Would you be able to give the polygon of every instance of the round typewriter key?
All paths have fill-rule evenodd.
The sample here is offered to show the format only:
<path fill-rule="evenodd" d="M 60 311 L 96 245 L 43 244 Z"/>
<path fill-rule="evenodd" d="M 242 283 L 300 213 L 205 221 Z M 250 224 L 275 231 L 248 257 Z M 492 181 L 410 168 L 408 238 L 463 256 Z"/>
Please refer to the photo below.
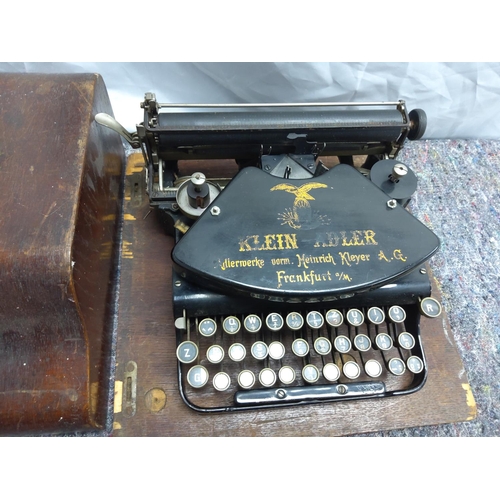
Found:
<path fill-rule="evenodd" d="M 398 341 L 400 346 L 403 348 L 408 349 L 412 349 L 415 345 L 415 340 L 413 336 L 410 333 L 406 332 L 402 332 L 398 337 Z"/>
<path fill-rule="evenodd" d="M 310 364 L 305 366 L 302 370 L 302 376 L 305 381 L 309 383 L 313 383 L 317 381 L 319 379 L 320 373 L 318 369 L 315 365 Z"/>
<path fill-rule="evenodd" d="M 314 348 L 316 352 L 320 355 L 326 355 L 330 353 L 332 348 L 331 342 L 326 338 L 324 337 L 319 337 L 315 340 L 314 344 Z"/>
<path fill-rule="evenodd" d="M 364 316 L 362 312 L 360 310 L 356 309 L 351 309 L 347 312 L 346 317 L 346 319 L 349 324 L 355 327 L 357 327 L 363 324 L 364 320 Z"/>
<path fill-rule="evenodd" d="M 230 378 L 228 374 L 224 372 L 219 372 L 214 376 L 213 381 L 213 385 L 216 390 L 220 391 L 224 391 L 228 389 L 231 383 Z"/>
<path fill-rule="evenodd" d="M 198 329 L 200 334 L 207 337 L 211 336 L 215 334 L 217 328 L 216 323 L 213 319 L 209 318 L 205 318 L 199 322 Z"/>
<path fill-rule="evenodd" d="M 343 321 L 343 316 L 341 312 L 335 309 L 330 309 L 326 314 L 326 320 L 329 325 L 334 327 L 338 327 L 342 325 Z"/>
<path fill-rule="evenodd" d="M 350 379 L 354 379 L 358 378 L 361 372 L 359 365 L 355 362 L 353 361 L 349 361 L 344 364 L 343 368 L 343 372 L 346 377 Z"/>
<path fill-rule="evenodd" d="M 209 378 L 209 374 L 207 369 L 201 365 L 195 365 L 188 371 L 187 376 L 187 380 L 188 384 L 194 388 L 200 388 L 206 385 Z"/>
<path fill-rule="evenodd" d="M 297 330 L 301 329 L 304 324 L 304 319 L 301 314 L 293 312 L 287 315 L 286 319 L 286 323 L 288 327 L 292 330 Z"/>
<path fill-rule="evenodd" d="M 377 307 L 371 307 L 367 312 L 367 316 L 369 321 L 373 324 L 379 325 L 383 323 L 385 319 L 385 314 L 383 310 L 381 308 Z"/>
<path fill-rule="evenodd" d="M 307 324 L 312 328 L 317 329 L 318 329 L 322 327 L 324 323 L 324 321 L 323 317 L 319 312 L 315 311 L 311 311 L 307 314 L 306 319 Z"/>
<path fill-rule="evenodd" d="M 406 314 L 403 308 L 402 308 L 398 306 L 391 306 L 388 311 L 388 315 L 392 322 L 397 323 L 402 323 L 406 318 Z"/>
<path fill-rule="evenodd" d="M 244 370 L 238 374 L 238 384 L 244 389 L 250 389 L 255 383 L 256 378 L 255 377 L 254 373 L 249 370 Z"/>
<path fill-rule="evenodd" d="M 224 331 L 229 334 L 234 334 L 238 333 L 241 327 L 241 325 L 240 321 L 237 317 L 231 316 L 224 318 L 224 320 L 222 326 Z"/>
<path fill-rule="evenodd" d="M 371 346 L 371 341 L 369 337 L 367 335 L 363 334 L 358 334 L 354 339 L 354 345 L 356 350 L 363 352 L 370 350 Z"/>
<path fill-rule="evenodd" d="M 228 350 L 228 355 L 231 360 L 238 362 L 242 361 L 245 357 L 246 355 L 246 351 L 245 347 L 241 344 L 239 343 L 235 343 L 230 346 Z"/>
<path fill-rule="evenodd" d="M 309 344 L 303 339 L 298 338 L 300 339 L 295 339 L 292 344 L 292 350 L 294 354 L 300 357 L 302 357 L 306 356 L 309 352 Z"/>
<path fill-rule="evenodd" d="M 214 364 L 219 363 L 223 360 L 224 356 L 224 350 L 221 346 L 217 345 L 211 345 L 207 350 L 206 356 L 209 361 Z"/>
<path fill-rule="evenodd" d="M 439 302 L 433 298 L 429 297 L 425 297 L 420 303 L 420 310 L 423 315 L 431 318 L 435 318 L 439 316 L 442 312 L 442 308 Z"/>
<path fill-rule="evenodd" d="M 336 364 L 332 363 L 327 363 L 323 368 L 323 375 L 325 379 L 331 382 L 334 382 L 338 380 L 340 376 L 340 370 Z"/>
<path fill-rule="evenodd" d="M 265 387 L 270 387 L 274 385 L 276 381 L 276 374 L 272 369 L 268 368 L 265 368 L 260 371 L 259 376 L 259 380 L 261 384 Z"/>
<path fill-rule="evenodd" d="M 282 359 L 285 354 L 285 349 L 284 345 L 280 342 L 279 341 L 275 341 L 270 344 L 268 349 L 269 351 L 269 357 L 276 360 Z"/>
<path fill-rule="evenodd" d="M 183 341 L 178 347 L 176 353 L 178 360 L 183 363 L 192 363 L 197 358 L 198 354 L 198 348 L 196 344 L 191 341 Z"/>
<path fill-rule="evenodd" d="M 284 326 L 284 322 L 283 318 L 280 314 L 274 313 L 270 313 L 266 318 L 266 325 L 270 331 L 278 331 Z"/>
<path fill-rule="evenodd" d="M 267 345 L 263 342 L 261 341 L 257 341 L 252 345 L 251 349 L 251 353 L 254 358 L 258 360 L 262 360 L 266 358 L 268 354 L 268 349 Z"/>
<path fill-rule="evenodd" d="M 352 346 L 350 339 L 346 336 L 340 335 L 335 338 L 334 342 L 334 346 L 337 352 L 342 353 L 346 353 L 350 351 Z"/>
<path fill-rule="evenodd" d="M 257 332 L 261 329 L 262 323 L 262 322 L 259 316 L 252 314 L 247 316 L 246 316 L 244 320 L 244 326 L 247 331 L 252 333 Z"/>
<path fill-rule="evenodd" d="M 420 373 L 424 369 L 424 365 L 422 360 L 418 357 L 416 356 L 412 356 L 408 358 L 407 362 L 407 366 L 408 368 L 412 373 L 416 374 Z"/>
<path fill-rule="evenodd" d="M 294 382 L 296 377 L 296 375 L 295 371 L 292 367 L 288 366 L 284 366 L 280 368 L 278 375 L 280 381 L 284 384 L 290 384 Z"/>
<path fill-rule="evenodd" d="M 391 349 L 393 345 L 392 338 L 386 333 L 380 333 L 375 337 L 375 342 L 377 346 L 380 350 L 382 350 L 386 351 Z"/>
<path fill-rule="evenodd" d="M 374 378 L 379 377 L 382 373 L 382 367 L 380 363 L 376 360 L 371 359 L 367 361 L 364 366 L 366 374 L 370 377 Z"/>
<path fill-rule="evenodd" d="M 399 376 L 403 374 L 406 370 L 406 367 L 403 361 L 399 358 L 393 358 L 389 360 L 388 364 L 388 368 L 390 372 L 394 375 Z"/>

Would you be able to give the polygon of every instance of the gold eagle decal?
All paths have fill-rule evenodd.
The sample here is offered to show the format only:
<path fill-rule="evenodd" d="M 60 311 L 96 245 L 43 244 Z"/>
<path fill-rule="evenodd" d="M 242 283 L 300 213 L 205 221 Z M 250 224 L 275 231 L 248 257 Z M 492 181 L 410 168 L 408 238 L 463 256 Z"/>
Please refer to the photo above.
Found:
<path fill-rule="evenodd" d="M 327 185 L 321 183 L 315 182 L 310 182 L 297 187 L 290 184 L 283 183 L 275 186 L 270 191 L 282 190 L 295 195 L 294 207 L 310 207 L 309 200 L 315 200 L 315 198 L 309 194 L 309 190 L 320 188 L 327 188 Z"/>
<path fill-rule="evenodd" d="M 316 199 L 308 193 L 313 189 L 324 188 L 329 187 L 324 184 L 316 182 L 309 182 L 298 187 L 290 184 L 284 183 L 274 186 L 270 191 L 284 191 L 294 195 L 295 197 L 292 209 L 287 209 L 282 213 L 280 213 L 278 219 L 282 221 L 282 225 L 287 224 L 294 229 L 305 228 L 313 228 L 320 224 L 328 222 L 327 218 L 312 211 L 310 201 Z"/>

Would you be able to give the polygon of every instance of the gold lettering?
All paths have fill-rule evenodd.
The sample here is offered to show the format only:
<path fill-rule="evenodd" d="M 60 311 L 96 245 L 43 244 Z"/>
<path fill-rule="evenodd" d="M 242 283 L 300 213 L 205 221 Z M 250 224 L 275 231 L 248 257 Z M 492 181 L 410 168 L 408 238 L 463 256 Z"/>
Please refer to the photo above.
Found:
<path fill-rule="evenodd" d="M 368 229 L 366 230 L 353 230 L 349 232 L 345 231 L 335 232 L 328 232 L 323 235 L 319 235 L 314 245 L 315 248 L 323 247 L 334 247 L 338 246 L 340 241 L 341 246 L 355 246 L 378 245 L 375 239 L 375 231 Z"/>
<path fill-rule="evenodd" d="M 277 248 L 275 244 L 273 243 L 276 235 L 270 234 L 264 236 L 264 243 L 261 247 L 260 249 L 263 250 L 276 250 Z"/>
<path fill-rule="evenodd" d="M 259 242 L 259 236 L 257 235 L 250 235 L 252 236 L 247 236 L 244 240 L 240 240 L 239 245 L 240 246 L 239 250 L 240 252 L 245 251 L 250 251 L 254 249 L 255 249 L 255 244 L 256 246 Z M 250 245 L 249 240 L 253 240 L 253 246 Z"/>
<path fill-rule="evenodd" d="M 249 251 L 274 250 L 298 249 L 296 234 L 290 234 L 284 233 L 282 234 L 268 234 L 263 236 L 263 243 L 260 245 L 261 239 L 259 235 L 251 235 L 244 238 L 239 241 L 239 252 Z"/>
<path fill-rule="evenodd" d="M 285 241 L 286 249 L 298 249 L 298 247 L 296 239 L 296 234 L 284 234 L 285 238 Z"/>
<path fill-rule="evenodd" d="M 374 238 L 375 236 L 375 232 L 371 230 L 365 230 L 364 232 L 365 240 L 367 245 L 378 245 Z"/>
<path fill-rule="evenodd" d="M 390 261 L 385 255 L 383 251 L 381 250 L 378 255 L 379 260 L 385 260 L 386 262 L 390 262 Z"/>
<path fill-rule="evenodd" d="M 341 258 L 341 264 L 344 265 L 351 267 L 351 263 L 353 263 L 357 265 L 361 262 L 367 262 L 371 259 L 369 254 L 352 254 L 349 252 L 339 252 L 339 254 Z"/>
<path fill-rule="evenodd" d="M 220 266 L 222 271 L 224 271 L 230 268 L 241 267 L 257 267 L 261 269 L 264 267 L 264 260 L 256 258 L 252 259 L 244 260 L 233 260 L 226 258 Z"/>
<path fill-rule="evenodd" d="M 309 283 L 312 287 L 318 283 L 328 281 L 332 281 L 332 276 L 330 270 L 325 273 L 317 273 L 313 270 L 309 271 L 310 272 L 303 271 L 302 274 L 288 274 L 282 270 L 276 272 L 277 276 L 278 288 L 281 288 L 283 284 L 296 283 Z"/>
<path fill-rule="evenodd" d="M 408 257 L 403 256 L 403 255 L 400 249 L 395 249 L 393 253 L 393 255 L 396 260 L 401 260 L 402 262 L 406 262 L 407 258 Z"/>

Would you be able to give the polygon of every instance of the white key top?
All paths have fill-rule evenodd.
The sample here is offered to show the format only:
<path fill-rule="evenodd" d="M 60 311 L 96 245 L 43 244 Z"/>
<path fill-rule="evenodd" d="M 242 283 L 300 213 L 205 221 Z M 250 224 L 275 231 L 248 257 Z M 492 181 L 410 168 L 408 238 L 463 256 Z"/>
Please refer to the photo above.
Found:
<path fill-rule="evenodd" d="M 276 360 L 282 359 L 285 354 L 285 348 L 284 346 L 281 342 L 277 341 L 273 341 L 269 346 L 269 357 Z"/>
<path fill-rule="evenodd" d="M 231 383 L 230 378 L 228 374 L 224 372 L 219 372 L 214 376 L 213 381 L 213 385 L 216 390 L 220 391 L 224 391 L 228 389 Z"/>
<path fill-rule="evenodd" d="M 332 363 L 328 363 L 324 365 L 323 370 L 323 375 L 325 379 L 331 382 L 334 382 L 338 380 L 340 376 L 340 370 L 336 364 Z"/>
<path fill-rule="evenodd" d="M 296 373 L 295 371 L 292 367 L 288 366 L 282 366 L 279 371 L 278 376 L 280 380 L 283 384 L 290 384 L 294 382 L 296 378 Z"/>
<path fill-rule="evenodd" d="M 217 345 L 211 345 L 207 350 L 206 356 L 208 360 L 212 363 L 216 364 L 221 362 L 223 360 L 224 356 L 224 350 L 221 346 Z"/>
<path fill-rule="evenodd" d="M 276 374 L 272 369 L 268 368 L 265 368 L 260 371 L 259 376 L 259 380 L 261 384 L 265 387 L 270 387 L 274 385 L 276 381 Z"/>
<path fill-rule="evenodd" d="M 230 359 L 236 362 L 240 362 L 241 361 L 245 358 L 246 354 L 246 350 L 244 346 L 243 345 L 239 343 L 235 343 L 230 346 L 228 350 L 228 355 Z"/>
<path fill-rule="evenodd" d="M 354 379 L 358 378 L 361 372 L 359 365 L 355 362 L 353 361 L 349 361 L 344 364 L 343 368 L 343 372 L 346 377 L 350 379 Z"/>
<path fill-rule="evenodd" d="M 382 367 L 380 363 L 376 360 L 371 359 L 373 360 L 368 360 L 365 364 L 364 368 L 367 375 L 373 378 L 379 377 L 382 373 Z"/>
<path fill-rule="evenodd" d="M 250 389 L 255 383 L 256 379 L 254 373 L 249 370 L 243 370 L 238 376 L 238 384 L 244 389 Z"/>

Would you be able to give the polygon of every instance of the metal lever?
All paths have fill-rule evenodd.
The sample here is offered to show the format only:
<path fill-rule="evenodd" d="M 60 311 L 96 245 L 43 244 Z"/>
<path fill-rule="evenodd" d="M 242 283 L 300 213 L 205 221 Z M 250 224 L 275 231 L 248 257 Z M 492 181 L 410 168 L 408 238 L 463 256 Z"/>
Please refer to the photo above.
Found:
<path fill-rule="evenodd" d="M 139 148 L 140 144 L 138 137 L 136 133 L 132 134 L 127 131 L 122 125 L 111 116 L 106 113 L 99 113 L 95 115 L 95 121 L 99 124 L 111 129 L 119 134 L 134 148 Z"/>

